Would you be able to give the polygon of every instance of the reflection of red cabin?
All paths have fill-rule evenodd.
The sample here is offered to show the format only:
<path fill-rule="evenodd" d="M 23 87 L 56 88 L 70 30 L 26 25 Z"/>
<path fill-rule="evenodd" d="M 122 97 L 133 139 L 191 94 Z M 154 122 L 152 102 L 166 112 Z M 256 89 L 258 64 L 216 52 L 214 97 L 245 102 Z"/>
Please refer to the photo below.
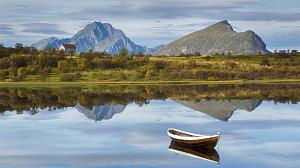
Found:
<path fill-rule="evenodd" d="M 59 48 L 59 50 L 61 50 L 65 52 L 72 52 L 70 51 L 75 52 L 76 50 L 76 46 L 73 44 L 61 44 Z"/>

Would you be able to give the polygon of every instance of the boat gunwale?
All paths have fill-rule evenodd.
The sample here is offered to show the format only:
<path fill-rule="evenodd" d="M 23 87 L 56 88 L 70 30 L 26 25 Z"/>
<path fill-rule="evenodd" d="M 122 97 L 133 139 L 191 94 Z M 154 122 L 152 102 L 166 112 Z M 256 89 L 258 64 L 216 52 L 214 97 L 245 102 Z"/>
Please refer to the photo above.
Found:
<path fill-rule="evenodd" d="M 175 139 L 182 140 L 188 140 L 186 141 L 193 140 L 201 140 L 213 138 L 218 138 L 219 140 L 219 135 L 215 135 L 209 136 L 197 134 L 184 131 L 178 130 L 179 129 L 169 128 L 167 132 L 168 136 Z M 170 132 L 173 131 L 183 133 L 189 135 L 193 135 L 191 136 L 184 136 L 176 135 Z"/>

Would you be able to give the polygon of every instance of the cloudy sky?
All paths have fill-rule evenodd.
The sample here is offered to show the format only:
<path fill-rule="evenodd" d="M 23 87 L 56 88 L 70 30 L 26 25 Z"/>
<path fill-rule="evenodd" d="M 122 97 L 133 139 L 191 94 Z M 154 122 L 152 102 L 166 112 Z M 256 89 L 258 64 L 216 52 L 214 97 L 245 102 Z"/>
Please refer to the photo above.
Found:
<path fill-rule="evenodd" d="M 132 40 L 138 44 L 152 47 L 160 44 L 164 44 L 182 36 L 221 20 L 227 19 L 232 24 L 236 31 L 245 31 L 251 29 L 261 36 L 266 43 L 268 48 L 272 50 L 276 48 L 293 48 L 300 49 L 300 4 L 299 0 L 257 0 L 153 0 L 49 0 L 0 0 L 0 43 L 10 46 L 17 42 L 21 42 L 28 45 L 41 39 L 54 36 L 59 38 L 71 36 L 90 22 L 97 21 L 111 23 L 114 27 L 122 29 Z"/>

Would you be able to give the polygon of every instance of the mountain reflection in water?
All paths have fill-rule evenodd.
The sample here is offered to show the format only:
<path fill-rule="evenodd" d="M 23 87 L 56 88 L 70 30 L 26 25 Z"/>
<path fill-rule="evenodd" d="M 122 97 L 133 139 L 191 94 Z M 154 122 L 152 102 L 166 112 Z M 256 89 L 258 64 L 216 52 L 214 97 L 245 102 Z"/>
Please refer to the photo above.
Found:
<path fill-rule="evenodd" d="M 78 111 L 82 113 L 89 119 L 91 119 L 97 121 L 113 119 L 111 118 L 116 114 L 123 112 L 126 106 L 124 105 L 107 104 L 95 106 L 93 106 L 92 110 L 89 110 L 89 109 L 78 104 L 75 107 Z"/>
<path fill-rule="evenodd" d="M 239 110 L 246 110 L 249 112 L 253 111 L 253 110 L 259 106 L 262 102 L 261 100 L 202 100 L 198 101 L 192 100 L 176 100 L 176 102 L 194 110 L 197 111 L 201 112 L 223 121 L 228 121 L 228 120 L 232 115 L 234 111 Z"/>
<path fill-rule="evenodd" d="M 218 119 L 223 121 L 227 121 L 232 115 L 234 111 L 239 110 L 247 110 L 249 113 L 259 106 L 263 102 L 260 100 L 202 100 L 198 101 L 194 100 L 176 100 L 175 102 L 183 105 L 186 107 L 213 117 L 213 118 Z M 79 112 L 83 114 L 89 119 L 97 121 L 113 119 L 111 118 L 116 114 L 123 112 L 126 106 L 125 105 L 115 104 L 94 105 L 91 110 L 86 107 L 77 104 L 75 107 Z"/>
<path fill-rule="evenodd" d="M 148 103 L 152 100 L 165 100 L 170 99 L 189 108 L 206 114 L 223 121 L 227 121 L 235 110 L 243 110 L 252 111 L 260 105 L 263 100 L 285 103 L 295 103 L 300 101 L 300 89 L 299 85 L 190 85 L 186 86 L 182 85 L 163 85 L 159 86 L 147 85 L 129 85 L 127 86 L 101 85 L 94 87 L 90 86 L 82 87 L 63 87 L 53 88 L 49 87 L 25 88 L 18 88 L 4 87 L 0 88 L 0 113 L 9 112 L 15 112 L 20 115 L 25 112 L 34 115 L 43 109 L 48 109 L 48 111 L 70 107 L 74 107 L 88 118 L 92 120 L 98 121 L 111 119 L 116 114 L 122 112 L 129 103 L 135 103 L 141 106 Z"/>

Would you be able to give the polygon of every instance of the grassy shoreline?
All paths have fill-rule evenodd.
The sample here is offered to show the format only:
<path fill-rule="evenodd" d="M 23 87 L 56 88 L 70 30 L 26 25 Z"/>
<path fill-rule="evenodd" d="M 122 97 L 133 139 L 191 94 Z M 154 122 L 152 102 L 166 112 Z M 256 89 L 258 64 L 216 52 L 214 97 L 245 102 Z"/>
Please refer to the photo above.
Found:
<path fill-rule="evenodd" d="M 0 87 L 11 86 L 61 86 L 66 86 L 71 85 L 69 86 L 88 85 L 103 85 L 107 84 L 112 85 L 187 85 L 208 84 L 300 84 L 300 79 L 274 79 L 270 80 L 238 80 L 216 81 L 205 81 L 195 80 L 191 81 L 187 80 L 173 81 L 90 81 L 68 82 L 36 82 L 32 81 L 10 82 L 0 82 Z"/>
<path fill-rule="evenodd" d="M 255 56 L 251 55 L 231 56 L 223 55 L 205 56 L 197 55 L 172 57 L 174 56 L 162 56 L 158 57 L 141 55 L 137 56 L 123 56 L 117 57 L 96 52 L 82 53 L 73 55 L 55 52 L 39 51 L 34 52 L 30 51 L 10 51 L 8 55 L 0 57 L 0 81 L 6 82 L 39 83 L 43 84 L 48 83 L 62 84 L 66 82 L 71 82 L 74 84 L 85 84 L 89 83 L 108 84 L 204 84 L 243 83 L 288 83 L 299 82 L 300 78 L 300 55 L 294 54 L 282 54 L 259 55 Z"/>

